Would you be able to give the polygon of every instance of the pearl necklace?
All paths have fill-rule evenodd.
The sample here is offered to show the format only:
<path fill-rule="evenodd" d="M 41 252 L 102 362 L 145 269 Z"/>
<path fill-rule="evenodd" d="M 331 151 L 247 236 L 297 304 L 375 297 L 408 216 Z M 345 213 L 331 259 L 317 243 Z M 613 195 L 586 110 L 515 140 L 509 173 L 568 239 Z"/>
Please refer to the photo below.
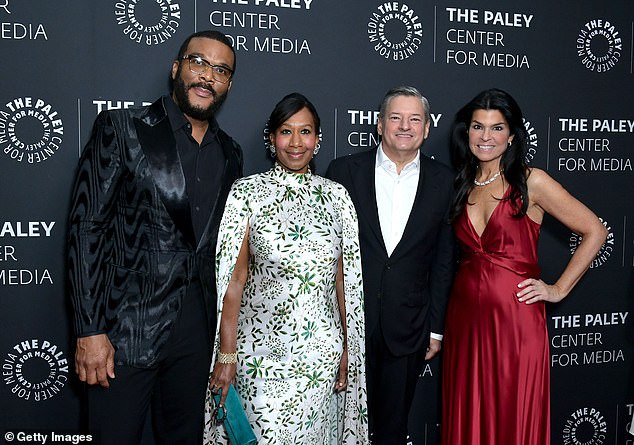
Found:
<path fill-rule="evenodd" d="M 485 186 L 493 182 L 494 181 L 501 175 L 502 171 L 503 170 L 499 170 L 496 174 L 487 180 L 483 182 L 480 182 L 475 179 L 474 180 L 474 184 L 477 186 Z"/>

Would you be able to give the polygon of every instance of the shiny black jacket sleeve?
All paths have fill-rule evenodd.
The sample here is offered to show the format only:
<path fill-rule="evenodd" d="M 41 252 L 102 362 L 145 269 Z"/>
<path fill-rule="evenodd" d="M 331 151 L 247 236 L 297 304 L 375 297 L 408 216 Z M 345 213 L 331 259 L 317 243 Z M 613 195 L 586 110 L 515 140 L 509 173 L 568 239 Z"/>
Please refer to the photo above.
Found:
<path fill-rule="evenodd" d="M 77 336 L 87 336 L 105 332 L 104 315 L 105 306 L 104 297 L 105 277 L 100 272 L 103 264 L 107 262 L 112 253 L 115 238 L 112 233 L 116 199 L 123 172 L 122 151 L 122 140 L 115 130 L 109 112 L 103 111 L 98 116 L 94 124 L 90 138 L 81 155 L 74 182 L 69 219 L 68 254 L 67 259 L 70 293 L 74 311 L 74 331 Z"/>

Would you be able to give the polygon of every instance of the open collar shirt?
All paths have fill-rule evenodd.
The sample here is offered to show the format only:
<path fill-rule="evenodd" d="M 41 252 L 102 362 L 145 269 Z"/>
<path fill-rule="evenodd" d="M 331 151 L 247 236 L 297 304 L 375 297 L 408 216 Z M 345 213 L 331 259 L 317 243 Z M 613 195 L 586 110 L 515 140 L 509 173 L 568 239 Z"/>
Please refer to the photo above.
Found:
<path fill-rule="evenodd" d="M 417 192 L 420 174 L 420 151 L 418 151 L 415 158 L 409 163 L 405 165 L 399 174 L 395 163 L 389 159 L 383 150 L 380 143 L 376 153 L 375 174 L 375 180 L 376 200 L 381 231 L 388 255 L 390 257 L 401 239 L 411 212 Z M 442 340 L 443 336 L 432 332 L 430 337 L 437 340 Z"/>
<path fill-rule="evenodd" d="M 187 193 L 191 209 L 192 220 L 197 241 L 200 241 L 208 222 L 222 184 L 222 174 L 225 162 L 225 157 L 218 136 L 219 126 L 214 117 L 209 119 L 209 126 L 200 144 L 192 137 L 192 126 L 178 106 L 170 96 L 166 96 L 165 102 L 167 113 L 174 135 L 185 178 Z"/>

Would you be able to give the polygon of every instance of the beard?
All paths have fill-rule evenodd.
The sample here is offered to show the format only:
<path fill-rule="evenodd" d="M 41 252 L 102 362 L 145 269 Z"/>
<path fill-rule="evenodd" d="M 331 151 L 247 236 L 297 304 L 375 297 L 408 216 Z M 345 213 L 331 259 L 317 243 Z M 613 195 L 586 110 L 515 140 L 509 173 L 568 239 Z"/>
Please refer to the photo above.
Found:
<path fill-rule="evenodd" d="M 225 101 L 228 91 L 226 91 L 222 94 L 218 94 L 211 86 L 202 82 L 197 83 L 187 86 L 183 80 L 179 69 L 179 70 L 174 81 L 174 89 L 173 89 L 177 104 L 182 112 L 192 118 L 200 121 L 207 120 L 213 117 Z M 206 88 L 212 94 L 213 100 L 211 104 L 205 108 L 194 106 L 190 101 L 187 94 L 188 90 L 194 87 L 199 87 Z"/>

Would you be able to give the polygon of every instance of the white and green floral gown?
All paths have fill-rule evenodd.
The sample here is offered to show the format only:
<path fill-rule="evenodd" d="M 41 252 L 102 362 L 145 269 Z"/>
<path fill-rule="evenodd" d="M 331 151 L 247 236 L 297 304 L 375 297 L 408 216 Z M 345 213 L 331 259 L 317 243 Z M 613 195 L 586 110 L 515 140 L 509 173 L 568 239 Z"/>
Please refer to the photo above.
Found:
<path fill-rule="evenodd" d="M 219 233 L 216 259 L 219 321 L 225 293 L 248 225 L 249 229 L 249 272 L 243 295 L 238 324 L 237 349 L 238 356 L 236 386 L 259 444 L 282 445 L 338 444 L 355 445 L 368 443 L 362 283 L 357 217 L 350 197 L 341 185 L 311 173 L 297 174 L 285 171 L 277 164 L 270 171 L 238 180 L 233 186 L 227 201 Z M 335 287 L 337 261 L 343 256 L 348 353 L 348 389 L 337 396 L 334 390 L 344 340 Z M 205 444 L 227 443 L 222 427 L 214 428 L 209 420 L 209 401 L 208 397 Z M 219 344 L 217 330 L 212 364 L 216 360 Z"/>

